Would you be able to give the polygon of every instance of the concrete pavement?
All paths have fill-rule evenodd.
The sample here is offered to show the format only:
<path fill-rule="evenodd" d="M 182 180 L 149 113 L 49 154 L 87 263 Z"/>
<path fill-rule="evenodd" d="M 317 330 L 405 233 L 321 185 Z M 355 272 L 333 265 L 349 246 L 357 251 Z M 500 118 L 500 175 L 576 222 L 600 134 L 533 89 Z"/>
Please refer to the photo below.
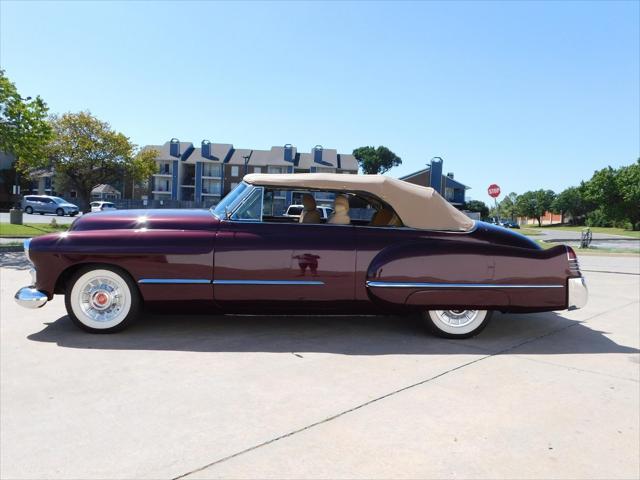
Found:
<path fill-rule="evenodd" d="M 28 283 L 27 264 L 21 254 L 4 254 L 0 260 L 0 477 L 5 478 L 609 478 L 638 478 L 640 474 L 640 322 L 638 257 L 580 257 L 592 294 L 585 310 L 524 315 L 497 315 L 481 336 L 465 341 L 446 341 L 426 335 L 415 317 L 295 317 L 145 316 L 130 329 L 117 335 L 95 336 L 78 331 L 66 317 L 61 297 L 35 312 L 18 308 L 11 298 L 17 288 Z"/>

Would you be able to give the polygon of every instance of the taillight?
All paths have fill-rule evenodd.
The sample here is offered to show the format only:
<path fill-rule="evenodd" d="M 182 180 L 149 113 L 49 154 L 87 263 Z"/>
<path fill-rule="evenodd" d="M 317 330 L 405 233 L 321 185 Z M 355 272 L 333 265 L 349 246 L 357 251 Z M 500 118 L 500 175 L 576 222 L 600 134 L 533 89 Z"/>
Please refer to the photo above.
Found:
<path fill-rule="evenodd" d="M 571 247 L 567 246 L 567 256 L 569 265 L 569 269 L 572 276 L 580 277 L 581 275 L 580 268 L 577 256 L 575 252 Z"/>

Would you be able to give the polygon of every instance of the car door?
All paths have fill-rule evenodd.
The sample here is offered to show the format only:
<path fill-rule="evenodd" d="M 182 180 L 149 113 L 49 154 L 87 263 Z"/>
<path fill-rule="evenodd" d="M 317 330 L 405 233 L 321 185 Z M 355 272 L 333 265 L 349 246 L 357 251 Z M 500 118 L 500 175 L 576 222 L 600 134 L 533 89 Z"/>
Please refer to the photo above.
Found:
<path fill-rule="evenodd" d="M 305 304 L 309 307 L 327 305 L 333 302 L 350 302 L 354 299 L 355 249 L 354 227 L 347 225 L 281 223 L 252 223 L 236 221 L 222 221 L 215 238 L 214 275 L 214 298 L 220 305 L 246 302 L 275 304 L 289 302 L 292 308 Z"/>
<path fill-rule="evenodd" d="M 48 198 L 41 198 L 42 207 L 42 211 L 46 213 L 55 213 L 56 205 L 54 201 L 52 199 Z"/>
<path fill-rule="evenodd" d="M 261 222 L 262 213 L 259 208 L 248 207 L 255 213 L 235 215 L 231 218 L 222 220 L 216 235 L 214 247 L 214 299 L 222 306 L 237 310 L 247 309 L 254 311 L 261 305 L 284 308 L 290 310 L 303 310 L 316 307 L 324 308 L 337 307 L 344 302 L 352 302 L 354 298 L 355 250 L 355 229 L 350 225 L 306 224 L 274 222 L 276 223 Z M 263 198 L 256 194 L 256 206 Z"/>

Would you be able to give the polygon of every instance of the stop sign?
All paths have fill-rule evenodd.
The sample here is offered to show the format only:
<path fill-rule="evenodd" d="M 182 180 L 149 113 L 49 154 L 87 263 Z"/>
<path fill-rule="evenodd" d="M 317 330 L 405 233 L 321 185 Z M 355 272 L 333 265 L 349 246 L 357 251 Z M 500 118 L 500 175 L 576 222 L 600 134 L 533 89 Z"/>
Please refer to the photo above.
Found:
<path fill-rule="evenodd" d="M 488 188 L 488 193 L 492 198 L 496 198 L 499 196 L 501 192 L 500 187 L 496 184 L 491 184 Z"/>

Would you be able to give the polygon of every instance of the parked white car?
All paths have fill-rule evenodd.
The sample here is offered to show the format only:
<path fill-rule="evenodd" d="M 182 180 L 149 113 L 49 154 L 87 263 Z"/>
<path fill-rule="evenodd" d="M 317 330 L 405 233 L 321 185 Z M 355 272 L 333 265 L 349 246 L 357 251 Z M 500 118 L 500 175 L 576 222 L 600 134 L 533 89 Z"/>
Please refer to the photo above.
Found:
<path fill-rule="evenodd" d="M 108 210 L 115 210 L 117 209 L 115 205 L 111 202 L 105 201 L 93 201 L 95 202 L 91 202 L 90 206 L 91 208 L 91 212 L 98 212 Z"/>
<path fill-rule="evenodd" d="M 299 218 L 301 214 L 304 209 L 304 205 L 290 205 L 287 210 L 284 216 L 287 217 Z M 322 220 L 326 220 L 330 217 L 334 210 L 329 206 L 322 205 L 324 206 L 318 206 L 317 209 L 320 214 Z"/>

